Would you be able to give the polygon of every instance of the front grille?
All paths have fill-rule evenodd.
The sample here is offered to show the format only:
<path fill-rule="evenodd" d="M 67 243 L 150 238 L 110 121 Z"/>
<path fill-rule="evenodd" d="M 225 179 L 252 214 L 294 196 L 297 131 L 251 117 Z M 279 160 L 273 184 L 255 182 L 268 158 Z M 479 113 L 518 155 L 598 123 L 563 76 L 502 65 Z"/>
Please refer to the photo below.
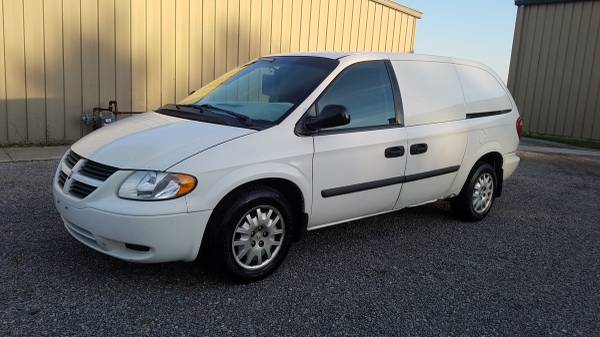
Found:
<path fill-rule="evenodd" d="M 74 151 L 70 150 L 68 154 L 65 158 L 65 162 L 66 164 L 69 168 L 73 168 L 75 165 L 82 157 L 75 153 Z"/>
<path fill-rule="evenodd" d="M 100 181 L 105 181 L 119 169 L 114 167 L 98 163 L 87 159 L 70 150 L 65 157 L 57 181 L 57 182 L 62 189 L 67 185 L 68 192 L 67 193 L 77 198 L 83 199 L 92 193 L 101 185 Z M 77 168 L 73 169 L 78 163 L 80 164 Z M 69 168 L 71 172 L 69 180 Z M 88 180 L 84 178 L 90 178 L 94 180 Z"/>
<path fill-rule="evenodd" d="M 118 170 L 117 168 L 95 162 L 87 160 L 80 169 L 79 173 L 88 177 L 99 180 L 104 181 L 109 178 L 112 174 Z"/>
<path fill-rule="evenodd" d="M 86 197 L 93 192 L 96 188 L 96 187 L 80 182 L 81 181 L 72 180 L 69 191 L 71 194 L 79 198 L 84 198 Z"/>
<path fill-rule="evenodd" d="M 65 181 L 66 183 L 67 175 L 67 174 L 62 171 L 61 170 L 58 177 L 58 181 L 59 185 L 61 188 L 64 187 Z"/>

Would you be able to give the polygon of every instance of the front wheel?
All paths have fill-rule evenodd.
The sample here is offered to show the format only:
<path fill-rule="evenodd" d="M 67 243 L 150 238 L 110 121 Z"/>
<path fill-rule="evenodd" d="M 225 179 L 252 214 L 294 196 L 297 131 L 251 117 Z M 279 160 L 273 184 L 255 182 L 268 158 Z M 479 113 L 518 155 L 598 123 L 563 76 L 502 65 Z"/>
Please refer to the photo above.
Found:
<path fill-rule="evenodd" d="M 483 219 L 489 212 L 493 204 L 495 195 L 495 189 L 497 185 L 497 176 L 493 167 L 486 163 L 479 163 L 469 176 L 459 195 L 452 200 L 452 208 L 454 212 L 460 219 L 470 221 L 477 221 Z"/>
<path fill-rule="evenodd" d="M 275 205 L 261 205 L 252 208 L 243 215 L 237 224 L 231 242 L 231 250 L 235 261 L 239 267 L 249 270 L 258 270 L 268 265 L 274 261 L 281 250 L 286 233 L 285 222 L 281 213 Z"/>
<path fill-rule="evenodd" d="M 221 265 L 225 271 L 239 280 L 245 281 L 256 280 L 266 276 L 276 269 L 285 257 L 293 240 L 293 230 L 294 226 L 291 208 L 285 197 L 278 191 L 269 187 L 261 187 L 259 188 L 245 189 L 235 198 L 229 202 L 225 209 L 217 214 L 220 219 L 211 224 L 210 230 L 211 234 L 212 255 L 221 261 Z"/>

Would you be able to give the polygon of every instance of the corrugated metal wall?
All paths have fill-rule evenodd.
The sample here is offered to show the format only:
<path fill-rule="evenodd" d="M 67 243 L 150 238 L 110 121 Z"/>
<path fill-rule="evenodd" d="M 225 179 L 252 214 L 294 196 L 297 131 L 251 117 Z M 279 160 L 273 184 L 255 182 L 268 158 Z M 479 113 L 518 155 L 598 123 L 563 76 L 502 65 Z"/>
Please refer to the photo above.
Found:
<path fill-rule="evenodd" d="M 580 1 L 556 4 L 519 6 L 508 82 L 508 86 L 516 101 L 523 118 L 526 132 L 535 135 L 546 135 L 585 139 L 600 140 L 600 1 Z"/>
<path fill-rule="evenodd" d="M 78 139 L 87 130 L 80 124 L 80 113 L 117 98 L 120 110 L 145 111 L 180 99 L 217 76 L 238 65 L 264 54 L 316 50 L 364 50 L 413 52 L 417 17 L 420 13 L 387 0 L 0 0 L 1 15 L 0 34 L 0 114 L 0 144 L 33 143 L 62 143 Z"/>

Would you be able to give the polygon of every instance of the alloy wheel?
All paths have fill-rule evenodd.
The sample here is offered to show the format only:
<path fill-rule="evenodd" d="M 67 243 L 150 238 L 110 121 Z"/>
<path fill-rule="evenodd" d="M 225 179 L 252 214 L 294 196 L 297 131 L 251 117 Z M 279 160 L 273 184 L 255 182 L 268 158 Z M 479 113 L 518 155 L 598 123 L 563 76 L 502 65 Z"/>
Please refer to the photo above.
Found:
<path fill-rule="evenodd" d="M 493 176 L 489 173 L 485 172 L 478 177 L 473 189 L 472 201 L 472 205 L 475 212 L 479 214 L 485 213 L 491 206 L 493 198 L 494 187 Z"/>

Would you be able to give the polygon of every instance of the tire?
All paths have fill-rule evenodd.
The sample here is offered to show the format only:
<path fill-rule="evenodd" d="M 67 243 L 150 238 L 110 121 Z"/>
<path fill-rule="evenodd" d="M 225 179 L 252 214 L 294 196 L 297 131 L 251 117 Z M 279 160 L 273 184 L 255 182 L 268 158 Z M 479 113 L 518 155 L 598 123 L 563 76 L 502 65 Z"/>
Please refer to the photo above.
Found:
<path fill-rule="evenodd" d="M 479 221 L 486 217 L 492 207 L 494 201 L 496 189 L 498 188 L 498 180 L 496 172 L 492 166 L 488 163 L 478 162 L 471 172 L 459 195 L 451 201 L 452 209 L 454 213 L 459 219 L 467 221 Z"/>
<path fill-rule="evenodd" d="M 212 258 L 216 259 L 220 267 L 235 279 L 239 281 L 252 281 L 261 279 L 273 272 L 285 258 L 293 241 L 295 224 L 291 206 L 287 200 L 278 190 L 265 186 L 258 186 L 239 190 L 237 195 L 225 201 L 220 210 L 216 210 L 209 223 L 208 238 L 209 252 Z"/>

